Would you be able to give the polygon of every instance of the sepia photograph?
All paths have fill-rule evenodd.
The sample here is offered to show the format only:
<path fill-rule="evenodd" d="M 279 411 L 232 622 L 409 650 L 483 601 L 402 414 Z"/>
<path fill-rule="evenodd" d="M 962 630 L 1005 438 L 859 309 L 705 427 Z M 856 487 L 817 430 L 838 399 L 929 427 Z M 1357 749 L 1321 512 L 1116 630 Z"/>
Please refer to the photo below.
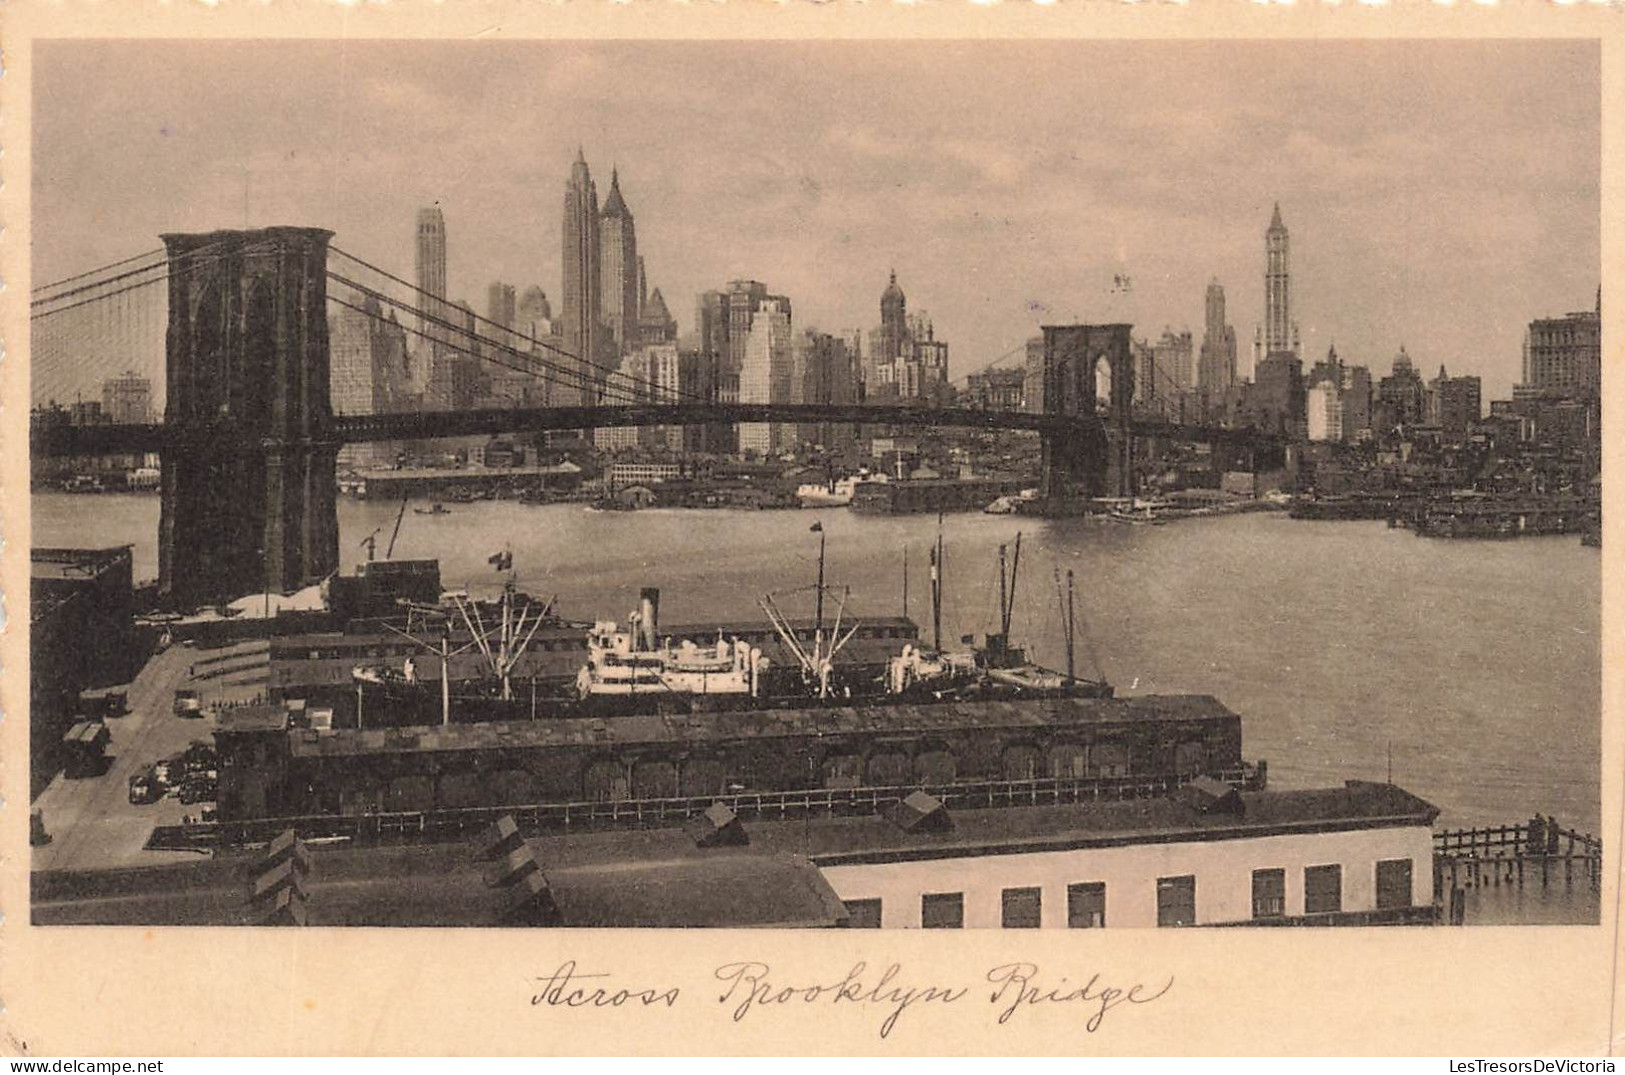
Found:
<path fill-rule="evenodd" d="M 1602 689 L 1602 54 L 1598 40 L 125 40 L 103 37 L 32 44 L 27 376 L 29 467 L 29 590 L 7 609 L 28 640 L 28 909 L 31 926 L 1045 929 L 1595 926 L 1605 918 Z"/>

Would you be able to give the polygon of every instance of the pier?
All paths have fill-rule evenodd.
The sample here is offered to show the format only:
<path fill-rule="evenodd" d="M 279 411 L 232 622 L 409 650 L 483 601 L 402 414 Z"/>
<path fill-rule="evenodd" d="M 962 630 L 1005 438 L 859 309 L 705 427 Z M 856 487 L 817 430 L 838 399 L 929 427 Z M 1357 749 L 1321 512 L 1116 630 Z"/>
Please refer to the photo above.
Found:
<path fill-rule="evenodd" d="M 1521 824 L 1441 830 L 1434 833 L 1435 892 L 1447 902 L 1447 923 L 1461 925 L 1464 918 L 1463 889 L 1532 884 L 1537 880 L 1543 889 L 1560 881 L 1566 889 L 1583 883 L 1600 892 L 1602 873 L 1602 841 L 1598 836 L 1560 827 L 1556 823 L 1535 819 Z"/>
<path fill-rule="evenodd" d="M 1559 497 L 1555 498 L 1457 498 L 1416 502 L 1390 516 L 1390 526 L 1406 526 L 1419 535 L 1432 537 L 1508 539 L 1529 536 L 1577 534 L 1584 530 L 1598 511 L 1597 502 L 1587 499 Z"/>

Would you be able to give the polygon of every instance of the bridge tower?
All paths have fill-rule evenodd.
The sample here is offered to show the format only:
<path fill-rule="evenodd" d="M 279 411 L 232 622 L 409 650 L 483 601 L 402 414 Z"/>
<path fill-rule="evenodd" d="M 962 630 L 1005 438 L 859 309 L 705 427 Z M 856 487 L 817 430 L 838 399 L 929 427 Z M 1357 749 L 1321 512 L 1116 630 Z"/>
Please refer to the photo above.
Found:
<path fill-rule="evenodd" d="M 160 593 L 172 604 L 199 604 L 265 591 L 287 592 L 321 580 L 337 569 L 338 557 L 335 463 L 337 443 L 332 439 L 326 294 L 327 230 L 274 226 L 267 229 L 162 235 L 169 259 L 169 315 L 166 346 L 167 394 L 159 543 Z"/>
<path fill-rule="evenodd" d="M 1041 494 L 1052 506 L 1082 502 L 1086 497 L 1131 496 L 1136 490 L 1132 425 L 1134 373 L 1129 324 L 1044 326 L 1044 412 L 1081 419 L 1075 431 L 1046 435 L 1043 440 Z"/>

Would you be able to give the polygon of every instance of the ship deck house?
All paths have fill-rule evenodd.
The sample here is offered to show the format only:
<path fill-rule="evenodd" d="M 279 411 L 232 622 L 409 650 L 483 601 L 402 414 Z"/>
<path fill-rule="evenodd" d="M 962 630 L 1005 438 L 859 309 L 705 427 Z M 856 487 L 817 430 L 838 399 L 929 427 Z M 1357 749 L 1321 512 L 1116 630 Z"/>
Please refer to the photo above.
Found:
<path fill-rule="evenodd" d="M 438 721 L 439 693 L 433 686 L 423 692 L 421 712 L 394 712 L 376 705 L 362 720 L 357 714 L 356 668 L 400 672 L 410 658 L 418 678 L 428 685 L 439 682 L 442 659 L 425 644 L 380 628 L 357 624 L 357 629 L 341 632 L 295 634 L 273 638 L 268 647 L 267 696 L 271 702 L 305 701 L 308 705 L 332 709 L 335 727 L 356 727 L 359 723 L 408 725 L 432 710 Z M 532 682 L 544 686 L 571 683 L 587 659 L 587 633 L 583 627 L 550 625 L 538 630 L 510 673 L 522 711 Z M 872 617 L 856 625 L 856 633 L 835 659 L 836 666 L 878 675 L 906 642 L 917 642 L 919 629 L 910 619 L 894 617 Z M 752 622 L 716 622 L 663 627 L 661 635 L 675 639 L 690 639 L 702 644 L 720 638 L 737 639 L 759 647 L 777 667 L 794 667 L 795 657 L 768 625 Z M 452 719 L 459 719 L 458 711 L 478 713 L 481 708 L 461 698 L 464 689 L 491 685 L 489 663 L 460 626 L 452 631 L 450 645 L 455 652 L 449 661 L 454 693 L 460 695 Z M 791 626 L 803 638 L 811 635 L 812 621 L 794 621 Z"/>

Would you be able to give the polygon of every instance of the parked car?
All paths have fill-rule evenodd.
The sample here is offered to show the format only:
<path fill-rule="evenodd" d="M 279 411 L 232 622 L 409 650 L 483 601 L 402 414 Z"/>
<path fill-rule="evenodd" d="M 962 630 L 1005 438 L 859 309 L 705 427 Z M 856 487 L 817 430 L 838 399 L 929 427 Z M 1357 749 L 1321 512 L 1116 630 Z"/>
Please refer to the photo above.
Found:
<path fill-rule="evenodd" d="M 205 779 L 189 779 L 181 784 L 179 796 L 181 802 L 188 805 L 215 801 L 217 793 L 217 781 Z"/>
<path fill-rule="evenodd" d="M 162 790 L 151 772 L 133 773 L 129 781 L 129 803 L 136 805 L 144 805 L 156 802 L 162 797 Z"/>

